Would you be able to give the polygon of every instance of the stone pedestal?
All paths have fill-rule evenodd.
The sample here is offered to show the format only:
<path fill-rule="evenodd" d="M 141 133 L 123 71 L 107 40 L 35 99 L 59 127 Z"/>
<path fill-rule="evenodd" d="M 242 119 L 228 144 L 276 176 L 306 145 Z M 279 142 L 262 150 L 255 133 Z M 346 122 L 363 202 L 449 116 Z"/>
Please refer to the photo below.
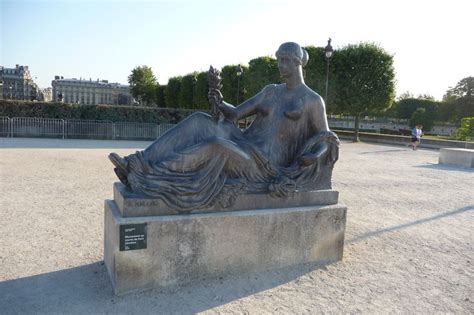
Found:
<path fill-rule="evenodd" d="M 122 294 L 136 290 L 180 284 L 200 279 L 248 273 L 274 269 L 311 262 L 325 264 L 337 261 L 342 259 L 346 216 L 346 207 L 339 204 L 330 205 L 308 205 L 301 207 L 285 207 L 285 200 L 280 200 L 280 207 L 268 209 L 174 215 L 144 215 L 137 217 L 123 216 L 116 200 L 105 200 L 105 210 L 104 259 L 116 294 Z M 150 204 L 150 200 L 142 199 L 139 204 Z M 134 209 L 128 209 L 130 214 Z"/>
<path fill-rule="evenodd" d="M 466 168 L 474 168 L 474 150 L 470 149 L 452 148 L 441 148 L 439 156 L 439 164 L 445 164 L 463 167 Z"/>

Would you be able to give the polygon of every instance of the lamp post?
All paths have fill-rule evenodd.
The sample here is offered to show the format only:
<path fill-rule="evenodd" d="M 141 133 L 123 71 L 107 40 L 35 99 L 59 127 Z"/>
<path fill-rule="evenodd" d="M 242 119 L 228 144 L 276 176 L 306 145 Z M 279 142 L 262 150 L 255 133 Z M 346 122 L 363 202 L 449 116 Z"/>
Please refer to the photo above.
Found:
<path fill-rule="evenodd" d="M 236 69 L 237 81 L 237 90 L 236 105 L 239 105 L 239 98 L 240 80 L 240 76 L 242 75 L 243 71 L 243 70 L 240 64 L 239 64 Z"/>
<path fill-rule="evenodd" d="M 11 101 L 12 99 L 12 90 L 13 86 L 12 88 L 12 83 L 9 84 L 10 99 Z"/>
<path fill-rule="evenodd" d="M 192 108 L 197 108 L 196 99 L 196 94 L 197 94 L 196 90 L 197 82 L 197 78 L 196 76 L 192 76 L 192 86 L 193 84 L 192 91 Z"/>
<path fill-rule="evenodd" d="M 324 50 L 327 63 L 326 76 L 325 95 L 325 100 L 327 103 L 328 91 L 328 86 L 329 68 L 329 63 L 333 53 L 333 49 L 331 45 L 331 38 L 329 38 L 328 41 L 328 43 Z"/>

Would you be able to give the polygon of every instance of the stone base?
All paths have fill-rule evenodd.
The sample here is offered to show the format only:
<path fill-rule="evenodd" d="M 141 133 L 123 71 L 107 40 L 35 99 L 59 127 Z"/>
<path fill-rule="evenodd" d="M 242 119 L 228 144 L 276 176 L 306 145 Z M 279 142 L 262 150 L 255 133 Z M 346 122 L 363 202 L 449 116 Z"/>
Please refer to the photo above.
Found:
<path fill-rule="evenodd" d="M 116 294 L 121 294 L 137 290 L 182 284 L 199 279 L 242 274 L 274 269 L 311 262 L 325 264 L 337 261 L 342 259 L 347 208 L 339 204 L 324 206 L 314 206 L 197 214 L 130 217 L 123 217 L 114 201 L 106 200 L 105 207 L 104 259 Z"/>
<path fill-rule="evenodd" d="M 439 156 L 439 164 L 445 164 L 464 167 L 467 168 L 474 168 L 474 150 L 470 149 L 450 148 L 441 148 Z"/>
<path fill-rule="evenodd" d="M 277 208 L 284 204 L 287 207 L 294 207 L 337 204 L 339 195 L 338 191 L 330 190 L 319 190 L 315 191 L 308 191 L 291 193 L 284 197 L 272 197 L 268 194 L 242 194 L 237 196 L 232 205 L 224 209 L 217 205 L 196 209 L 189 212 L 193 214 L 200 213 L 223 212 Z M 114 184 L 114 199 L 121 216 L 126 217 L 168 215 L 179 214 L 179 212 L 169 207 L 161 200 L 139 195 L 129 190 L 119 181 Z"/>

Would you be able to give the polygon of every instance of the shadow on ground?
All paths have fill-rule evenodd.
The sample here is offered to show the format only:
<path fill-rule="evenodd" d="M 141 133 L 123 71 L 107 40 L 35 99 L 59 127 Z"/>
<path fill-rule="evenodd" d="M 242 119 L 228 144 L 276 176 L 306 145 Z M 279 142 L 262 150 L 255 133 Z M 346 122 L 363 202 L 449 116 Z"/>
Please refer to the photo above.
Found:
<path fill-rule="evenodd" d="M 353 243 L 361 241 L 369 238 L 378 236 L 382 234 L 394 232 L 406 228 L 412 227 L 416 225 L 422 224 L 441 219 L 447 217 L 459 214 L 465 212 L 474 210 L 474 205 L 470 205 L 462 208 L 450 211 L 433 216 L 426 218 L 407 223 L 394 226 L 379 230 L 368 232 L 348 240 L 344 243 Z"/>
<path fill-rule="evenodd" d="M 124 148 L 122 149 L 135 148 L 145 148 L 153 142 L 151 141 L 136 141 L 114 140 L 102 140 L 80 139 L 68 139 L 46 138 L 4 138 L 0 137 L 0 149 L 16 149 L 14 148 L 23 149 L 63 149 L 117 149 Z"/>
<path fill-rule="evenodd" d="M 357 153 L 360 154 L 378 154 L 389 153 L 394 152 L 407 151 L 406 149 L 392 149 L 390 150 L 382 150 L 372 151 L 368 151 Z"/>
<path fill-rule="evenodd" d="M 474 172 L 474 168 L 466 168 L 459 166 L 447 164 L 430 163 L 426 164 L 413 166 L 419 168 L 423 168 L 437 170 L 449 171 L 466 172 Z"/>
<path fill-rule="evenodd" d="M 292 281 L 305 274 L 324 267 L 316 264 L 307 264 L 295 267 L 289 267 L 274 271 L 263 272 L 225 279 L 206 280 L 185 286 L 151 290 L 118 297 L 113 294 L 112 287 L 103 261 L 92 264 L 24 278 L 0 282 L 0 305 L 2 314 L 59 313 L 102 313 L 106 312 L 133 313 L 194 313 L 204 311 L 233 301 L 283 284 Z"/>

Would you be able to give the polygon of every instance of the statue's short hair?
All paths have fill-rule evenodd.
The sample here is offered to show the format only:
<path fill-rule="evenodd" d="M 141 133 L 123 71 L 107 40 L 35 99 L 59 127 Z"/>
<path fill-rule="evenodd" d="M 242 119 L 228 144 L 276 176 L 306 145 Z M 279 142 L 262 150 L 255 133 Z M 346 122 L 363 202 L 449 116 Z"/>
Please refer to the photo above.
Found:
<path fill-rule="evenodd" d="M 304 49 L 298 44 L 294 42 L 288 42 L 281 44 L 279 48 L 276 53 L 277 59 L 279 56 L 286 55 L 296 59 L 303 67 L 306 65 L 309 59 L 308 52 Z"/>

